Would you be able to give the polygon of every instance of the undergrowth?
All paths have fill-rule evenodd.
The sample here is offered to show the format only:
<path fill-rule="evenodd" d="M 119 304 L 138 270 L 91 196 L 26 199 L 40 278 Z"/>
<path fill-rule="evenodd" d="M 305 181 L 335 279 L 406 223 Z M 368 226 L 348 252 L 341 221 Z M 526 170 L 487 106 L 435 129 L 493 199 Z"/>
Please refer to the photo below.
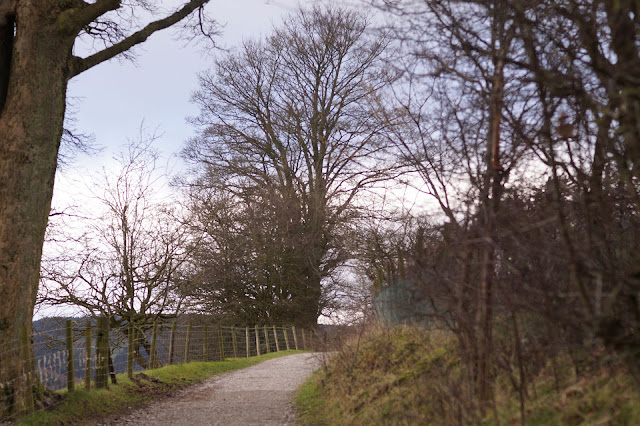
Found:
<path fill-rule="evenodd" d="M 249 358 L 232 358 L 224 361 L 208 362 L 196 362 L 172 365 L 153 370 L 149 370 L 134 375 L 133 380 L 128 379 L 125 373 L 117 376 L 117 385 L 110 384 L 109 390 L 97 390 L 93 389 L 89 391 L 79 390 L 64 393 L 60 402 L 54 407 L 48 410 L 37 412 L 19 420 L 16 424 L 21 425 L 71 425 L 94 424 L 107 417 L 117 414 L 121 414 L 157 399 L 172 395 L 179 390 L 217 375 L 251 366 L 267 360 L 305 351 L 288 350 Z"/>
<path fill-rule="evenodd" d="M 296 401 L 301 424 L 328 425 L 358 425 L 381 424 L 407 425 L 420 424 L 450 425 L 461 424 L 521 424 L 520 398 L 508 376 L 497 374 L 495 390 L 495 402 L 485 415 L 481 417 L 469 385 L 472 381 L 461 361 L 456 341 L 451 335 L 441 331 L 427 331 L 417 328 L 401 327 L 393 329 L 378 328 L 368 331 L 345 344 L 322 369 L 316 372 L 301 388 Z M 554 360 L 554 365 L 543 368 L 527 389 L 527 399 L 525 405 L 525 423 L 532 425 L 606 425 L 610 424 L 625 425 L 640 424 L 640 396 L 631 377 L 626 374 L 623 367 L 613 365 L 585 372 L 576 377 L 567 358 Z M 558 371 L 564 371 L 562 385 L 558 381 Z"/>

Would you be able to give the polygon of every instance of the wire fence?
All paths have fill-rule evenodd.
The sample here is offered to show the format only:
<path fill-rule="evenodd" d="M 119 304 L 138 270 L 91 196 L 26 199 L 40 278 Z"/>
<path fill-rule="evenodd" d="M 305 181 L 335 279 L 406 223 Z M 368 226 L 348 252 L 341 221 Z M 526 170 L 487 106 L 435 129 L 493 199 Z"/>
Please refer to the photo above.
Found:
<path fill-rule="evenodd" d="M 24 407 L 13 406 L 15 395 L 25 389 L 18 389 L 15 383 L 8 382 L 0 383 L 0 426 L 3 418 L 17 418 L 29 412 L 51 406 L 60 398 L 60 390 L 105 388 L 117 382 L 117 374 L 126 373 L 130 378 L 137 372 L 169 365 L 199 361 L 222 361 L 228 358 L 250 357 L 290 349 L 315 350 L 324 344 L 315 332 L 293 327 L 262 326 L 234 327 L 211 324 L 174 323 L 159 323 L 113 329 L 109 329 L 107 320 L 77 321 L 67 320 L 64 326 L 33 331 L 34 360 L 20 360 L 25 364 L 28 377 L 22 377 L 21 386 L 32 389 L 32 397 Z M 20 342 L 14 344 L 0 346 L 0 359 L 9 359 L 8 355 Z"/>

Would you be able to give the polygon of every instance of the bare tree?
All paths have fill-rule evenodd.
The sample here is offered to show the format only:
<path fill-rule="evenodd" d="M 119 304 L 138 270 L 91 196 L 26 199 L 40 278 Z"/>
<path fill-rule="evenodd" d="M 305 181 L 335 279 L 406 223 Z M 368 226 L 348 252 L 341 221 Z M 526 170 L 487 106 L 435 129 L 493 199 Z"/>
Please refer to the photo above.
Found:
<path fill-rule="evenodd" d="M 190 308 L 216 315 L 220 320 L 237 324 L 297 324 L 296 314 L 302 309 L 300 300 L 305 282 L 299 282 L 301 265 L 305 263 L 304 257 L 305 237 L 289 215 L 286 206 L 279 204 L 277 209 L 273 204 L 276 200 L 262 198 L 259 193 L 240 197 L 209 188 L 190 189 L 190 204 L 194 218 L 189 225 L 195 234 L 204 236 L 196 249 L 192 261 L 194 267 L 185 290 L 190 299 Z"/>
<path fill-rule="evenodd" d="M 44 257 L 42 269 L 42 283 L 39 302 L 46 306 L 64 306 L 76 308 L 81 314 L 95 318 L 107 318 L 112 328 L 120 328 L 126 333 L 133 327 L 136 345 L 134 352 L 137 363 L 145 367 L 147 362 L 139 349 L 144 346 L 148 354 L 150 349 L 143 332 L 155 322 L 174 318 L 180 310 L 182 301 L 178 288 L 181 282 L 181 269 L 189 258 L 193 243 L 191 235 L 178 219 L 176 211 L 161 193 L 157 164 L 158 154 L 152 147 L 155 138 L 142 138 L 128 145 L 128 150 L 116 158 L 118 170 L 105 169 L 102 178 L 91 187 L 94 198 L 87 202 L 103 212 L 98 218 L 74 218 L 74 227 L 53 229 L 51 239 L 56 238 L 56 243 L 46 248 L 52 255 Z M 80 236 L 64 235 L 70 230 L 79 230 Z"/>
<path fill-rule="evenodd" d="M 450 301 L 458 300 L 456 311 L 461 315 L 457 326 L 466 348 L 473 353 L 469 358 L 477 372 L 477 387 L 482 407 L 487 407 L 491 398 L 491 369 L 496 260 L 496 237 L 501 200 L 512 170 L 518 166 L 524 147 L 521 139 L 510 137 L 509 114 L 516 115 L 521 106 L 514 95 L 522 85 L 515 70 L 508 67 L 507 58 L 514 55 L 515 25 L 501 2 L 448 2 L 394 1 L 380 2 L 378 6 L 400 18 L 394 31 L 405 55 L 397 64 L 403 65 L 404 77 L 397 96 L 400 106 L 395 109 L 395 132 L 392 137 L 405 159 L 422 178 L 424 191 L 436 201 L 448 223 L 444 234 L 470 242 L 458 247 L 459 262 L 464 265 L 450 290 Z M 471 292 L 476 296 L 470 300 L 464 298 Z"/>
<path fill-rule="evenodd" d="M 640 324 L 638 293 L 640 286 L 635 272 L 638 259 L 636 232 L 639 202 L 638 191 L 638 99 L 634 82 L 639 70 L 640 54 L 637 47 L 640 24 L 637 5 L 633 2 L 574 1 L 566 3 L 552 1 L 536 7 L 514 4 L 513 9 L 526 55 L 518 65 L 529 72 L 535 85 L 537 127 L 523 127 L 522 132 L 547 166 L 550 174 L 549 192 L 553 194 L 554 209 L 557 214 L 561 247 L 573 296 L 567 302 L 567 320 L 598 338 L 625 360 L 639 383 L 640 377 L 637 329 Z"/>
<path fill-rule="evenodd" d="M 298 236 L 286 242 L 285 251 L 295 254 L 297 273 L 285 284 L 300 287 L 295 321 L 307 325 L 315 324 L 322 311 L 322 282 L 347 256 L 341 237 L 345 226 L 356 213 L 355 199 L 366 189 L 387 177 L 394 168 L 385 154 L 385 141 L 381 136 L 387 127 L 386 123 L 377 119 L 379 106 L 374 100 L 374 94 L 388 85 L 390 78 L 379 65 L 387 43 L 384 37 L 367 37 L 367 18 L 356 12 L 335 7 L 299 9 L 263 41 L 246 41 L 239 52 L 226 55 L 216 61 L 213 71 L 200 76 L 200 90 L 195 93 L 194 100 L 202 113 L 192 121 L 200 130 L 200 135 L 188 144 L 183 155 L 200 169 L 200 178 L 196 183 L 217 191 L 228 192 L 247 208 L 267 208 L 269 221 L 279 224 L 281 235 Z M 265 251 L 264 247 L 252 247 L 251 257 Z"/>
<path fill-rule="evenodd" d="M 614 354 L 627 361 L 630 371 L 638 378 L 637 326 L 638 322 L 636 234 L 638 203 L 637 169 L 637 92 L 630 87 L 638 71 L 638 9 L 634 2 L 577 1 L 519 2 L 504 1 L 430 2 L 420 0 L 374 1 L 380 8 L 399 17 L 396 35 L 407 54 L 395 63 L 404 65 L 405 84 L 397 94 L 402 106 L 396 110 L 394 139 L 405 157 L 423 177 L 425 189 L 438 203 L 447 222 L 430 234 L 428 244 L 416 244 L 416 278 L 448 313 L 441 319 L 458 331 L 464 349 L 482 413 L 489 405 L 492 371 L 500 367 L 511 372 L 503 353 L 493 350 L 492 328 L 499 326 L 503 333 L 496 342 L 518 361 L 513 382 L 521 394 L 521 416 L 525 422 L 526 382 L 544 362 L 536 361 L 534 349 L 523 348 L 519 342 L 525 332 L 552 360 L 559 347 L 566 352 L 588 352 L 594 336 L 608 348 L 607 356 Z"/>

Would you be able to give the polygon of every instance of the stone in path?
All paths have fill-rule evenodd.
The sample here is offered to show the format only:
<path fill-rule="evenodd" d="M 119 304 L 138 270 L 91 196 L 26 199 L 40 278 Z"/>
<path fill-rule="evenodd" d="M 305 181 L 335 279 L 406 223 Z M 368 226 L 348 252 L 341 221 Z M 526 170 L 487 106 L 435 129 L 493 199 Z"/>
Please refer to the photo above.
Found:
<path fill-rule="evenodd" d="M 190 426 L 209 425 L 286 425 L 295 423 L 295 414 L 293 406 L 293 399 L 298 388 L 321 364 L 322 354 L 305 353 L 282 357 L 266 361 L 251 367 L 214 377 L 200 384 L 187 388 L 173 397 L 151 404 L 145 408 L 102 424 L 117 425 L 186 425 Z"/>

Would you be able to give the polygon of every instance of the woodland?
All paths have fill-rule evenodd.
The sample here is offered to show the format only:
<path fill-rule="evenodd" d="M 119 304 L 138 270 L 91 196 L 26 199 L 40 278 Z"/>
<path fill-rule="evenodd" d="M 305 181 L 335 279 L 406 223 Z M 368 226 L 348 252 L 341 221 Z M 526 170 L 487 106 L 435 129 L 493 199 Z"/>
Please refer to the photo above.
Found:
<path fill-rule="evenodd" d="M 82 138 L 65 128 L 66 86 L 71 77 L 126 51 L 163 27 L 184 25 L 185 36 L 215 40 L 219 28 L 203 7 L 206 1 L 189 1 L 165 18 L 145 0 L 54 1 L 4 0 L 0 2 L 0 133 L 5 141 L 0 149 L 0 349 L 0 375 L 5 391 L 0 398 L 0 413 L 23 409 L 34 395 L 23 384 L 32 351 L 30 339 L 34 307 L 72 306 L 80 316 L 109 319 L 112 329 L 132 324 L 143 327 L 183 315 L 205 315 L 224 325 L 293 325 L 312 329 L 322 317 L 353 325 L 386 319 L 382 313 L 451 332 L 467 374 L 466 389 L 480 414 L 490 408 L 499 372 L 507 372 L 525 401 L 529 382 L 556 356 L 567 356 L 577 370 L 612 361 L 640 385 L 640 237 L 640 4 L 634 0 L 481 0 L 467 1 L 373 0 L 357 4 L 319 3 L 293 11 L 262 38 L 247 40 L 235 50 L 216 52 L 208 71 L 199 74 L 192 100 L 200 112 L 189 119 L 195 133 L 179 152 L 188 167 L 175 176 L 163 177 L 154 134 L 141 133 L 117 158 L 118 168 L 91 181 L 93 201 L 101 206 L 96 216 L 49 210 L 60 149 L 84 149 Z M 93 37 L 105 47 L 84 58 L 73 56 L 72 47 L 78 37 Z M 157 17 L 137 31 L 126 17 L 142 13 Z M 403 193 L 425 202 L 426 207 L 412 208 Z"/>

